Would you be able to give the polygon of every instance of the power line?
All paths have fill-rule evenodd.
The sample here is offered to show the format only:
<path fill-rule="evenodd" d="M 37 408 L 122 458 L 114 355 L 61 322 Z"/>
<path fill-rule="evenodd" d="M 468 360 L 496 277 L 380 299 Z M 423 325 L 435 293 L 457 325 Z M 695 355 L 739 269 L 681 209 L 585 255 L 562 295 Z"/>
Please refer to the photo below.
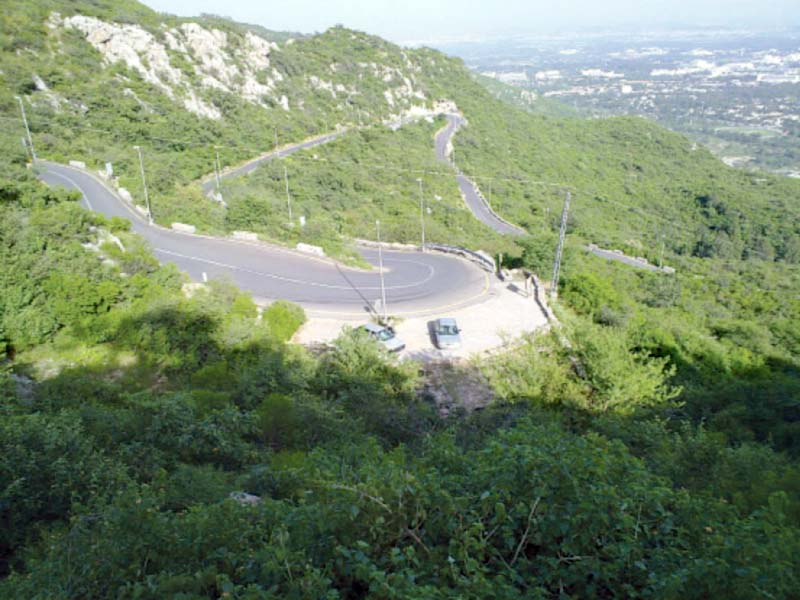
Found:
<path fill-rule="evenodd" d="M 553 298 L 557 296 L 558 285 L 563 247 L 566 234 L 571 193 L 567 190 L 566 194 L 562 214 L 559 238 L 554 265 L 553 275 L 550 293 Z"/>

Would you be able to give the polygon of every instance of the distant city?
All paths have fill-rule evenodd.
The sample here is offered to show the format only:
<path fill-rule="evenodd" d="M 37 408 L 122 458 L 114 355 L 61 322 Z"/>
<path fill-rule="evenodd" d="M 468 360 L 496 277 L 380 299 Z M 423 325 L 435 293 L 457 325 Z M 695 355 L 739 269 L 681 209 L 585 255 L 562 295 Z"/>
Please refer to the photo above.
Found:
<path fill-rule="evenodd" d="M 729 165 L 769 170 L 800 178 L 800 31 L 760 32 L 721 30 L 703 30 L 629 34 L 603 33 L 541 37 L 517 37 L 501 40 L 440 43 L 435 46 L 462 58 L 473 71 L 518 89 L 516 100 L 533 108 L 542 97 L 558 100 L 584 116 L 642 115 L 706 144 Z"/>

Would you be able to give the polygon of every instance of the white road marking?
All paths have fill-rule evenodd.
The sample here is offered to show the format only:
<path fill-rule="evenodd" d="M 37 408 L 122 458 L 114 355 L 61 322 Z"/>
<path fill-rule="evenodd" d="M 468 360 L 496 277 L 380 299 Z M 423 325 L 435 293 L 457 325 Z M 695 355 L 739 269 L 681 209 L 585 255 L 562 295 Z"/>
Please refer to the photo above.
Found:
<path fill-rule="evenodd" d="M 67 176 L 51 170 L 48 173 L 57 177 L 65 180 L 73 185 L 82 195 L 89 209 L 90 210 L 94 210 L 89 200 L 87 195 L 81 186 L 71 178 Z"/>
<path fill-rule="evenodd" d="M 253 275 L 287 282 L 302 285 L 329 289 L 365 291 L 370 290 L 375 291 L 380 290 L 380 286 L 373 286 L 337 285 L 320 283 L 277 275 L 272 273 L 261 272 L 221 262 L 183 254 L 159 248 L 154 248 L 153 252 L 216 266 Z M 417 263 L 426 267 L 429 271 L 428 276 L 422 280 L 411 284 L 390 286 L 386 286 L 386 290 L 397 290 L 415 287 L 425 284 L 433 278 L 435 271 L 432 266 L 421 263 Z M 389 259 L 399 262 L 409 262 L 413 263 L 416 261 L 404 261 L 400 259 Z"/>
<path fill-rule="evenodd" d="M 284 281 L 295 284 L 326 289 L 356 291 L 357 293 L 378 291 L 381 287 L 377 286 L 335 285 L 301 280 L 268 273 L 251 270 L 246 268 L 193 256 L 189 256 L 163 249 L 155 248 L 153 252 L 182 258 L 212 265 L 261 277 Z M 433 279 L 436 271 L 432 265 L 420 261 L 388 257 L 384 257 L 386 262 L 404 262 L 420 266 L 427 270 L 427 276 L 417 282 L 403 285 L 388 285 L 386 290 L 400 290 L 423 286 Z M 232 244 L 254 246 L 254 244 L 221 238 L 195 234 L 189 234 L 160 228 L 162 234 L 172 237 L 194 237 L 201 238 L 226 245 Z M 94 210 L 91 205 L 84 189 L 73 179 L 50 168 L 46 172 L 69 182 L 82 193 L 90 210 Z M 141 216 L 135 212 L 129 204 L 121 200 L 112 192 L 105 190 L 105 185 L 98 180 L 104 191 L 125 207 L 135 220 L 144 222 Z M 276 247 L 270 249 L 279 253 L 293 253 L 292 250 Z M 485 296 L 488 283 L 488 279 L 483 291 L 478 296 Z M 350 269 L 343 265 L 338 265 L 339 271 Z M 70 168 L 63 165 L 53 164 L 53 167 Z M 92 177 L 92 175 L 75 170 L 84 176 Z M 343 272 L 342 277 L 347 278 Z"/>

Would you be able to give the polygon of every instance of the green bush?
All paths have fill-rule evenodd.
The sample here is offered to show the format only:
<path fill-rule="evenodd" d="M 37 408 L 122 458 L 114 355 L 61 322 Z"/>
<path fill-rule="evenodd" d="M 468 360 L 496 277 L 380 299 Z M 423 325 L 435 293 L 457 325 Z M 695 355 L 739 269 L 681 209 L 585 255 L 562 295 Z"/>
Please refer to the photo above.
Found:
<path fill-rule="evenodd" d="M 293 303 L 286 301 L 276 301 L 263 310 L 262 315 L 262 320 L 266 326 L 269 333 L 276 339 L 282 341 L 288 341 L 306 320 L 305 313 L 301 307 Z"/>

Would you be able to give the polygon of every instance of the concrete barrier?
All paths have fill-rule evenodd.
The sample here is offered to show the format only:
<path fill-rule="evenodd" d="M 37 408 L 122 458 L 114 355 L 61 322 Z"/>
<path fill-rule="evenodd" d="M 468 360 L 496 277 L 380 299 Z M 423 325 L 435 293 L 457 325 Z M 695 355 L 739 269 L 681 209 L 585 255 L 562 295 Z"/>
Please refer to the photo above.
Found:
<path fill-rule="evenodd" d="M 419 245 L 396 243 L 382 242 L 379 244 L 376 242 L 371 240 L 357 239 L 354 241 L 359 245 L 372 248 L 378 248 L 379 245 L 384 248 L 385 249 L 392 249 L 404 251 L 419 251 L 420 249 Z"/>
<path fill-rule="evenodd" d="M 196 233 L 196 227 L 192 225 L 185 224 L 176 222 L 173 222 L 170 227 L 174 230 L 187 233 Z"/>
<path fill-rule="evenodd" d="M 258 241 L 258 236 L 255 232 L 241 231 L 233 231 L 231 235 L 234 239 L 252 241 Z"/>
<path fill-rule="evenodd" d="M 324 249 L 321 247 L 303 243 L 299 243 L 296 245 L 296 249 L 301 252 L 318 256 L 324 257 L 325 255 Z"/>
<path fill-rule="evenodd" d="M 133 200 L 132 196 L 129 191 L 125 188 L 120 187 L 117 191 L 120 197 L 124 200 L 128 202 L 133 202 Z"/>
<path fill-rule="evenodd" d="M 530 278 L 533 284 L 533 297 L 548 322 L 552 324 L 558 324 L 558 320 L 553 313 L 548 303 L 543 284 L 535 274 L 531 272 L 525 271 L 525 275 Z"/>
<path fill-rule="evenodd" d="M 487 271 L 492 273 L 496 272 L 496 265 L 494 259 L 489 255 L 483 251 L 473 251 L 465 248 L 454 246 L 438 244 L 426 244 L 427 249 L 459 256 L 468 260 L 474 263 Z"/>
<path fill-rule="evenodd" d="M 68 162 L 69 166 L 74 167 L 80 169 L 86 169 L 86 163 L 82 161 L 72 160 Z"/>
<path fill-rule="evenodd" d="M 426 243 L 425 248 L 427 250 L 449 254 L 457 255 L 476 264 L 486 271 L 494 273 L 496 269 L 495 261 L 489 254 L 483 251 L 473 251 L 462 247 L 431 243 Z M 380 245 L 385 249 L 407 251 L 421 251 L 420 246 L 411 244 L 391 243 L 382 242 Z M 372 248 L 377 248 L 379 243 L 369 240 L 358 239 L 354 240 L 360 245 Z"/>

